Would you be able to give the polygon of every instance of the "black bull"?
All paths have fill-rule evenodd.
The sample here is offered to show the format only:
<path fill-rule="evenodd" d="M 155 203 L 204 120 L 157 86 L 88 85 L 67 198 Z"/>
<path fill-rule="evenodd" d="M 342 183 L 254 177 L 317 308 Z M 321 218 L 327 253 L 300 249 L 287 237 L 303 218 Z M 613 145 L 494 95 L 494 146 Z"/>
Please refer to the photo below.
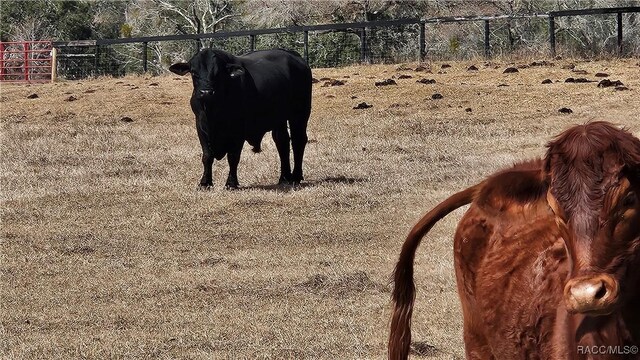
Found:
<path fill-rule="evenodd" d="M 229 171 L 226 188 L 238 188 L 237 169 L 244 140 L 251 144 L 254 152 L 259 152 L 261 141 L 266 132 L 270 131 L 277 148 L 281 164 L 280 183 L 298 183 L 303 179 L 302 162 L 307 139 L 306 128 L 311 109 L 312 81 L 311 70 L 298 53 L 285 50 L 272 50 L 258 51 L 240 56 L 234 56 L 221 50 L 203 49 L 192 57 L 188 63 L 175 63 L 168 70 L 180 75 L 191 73 L 194 88 L 190 103 L 196 118 L 196 126 L 203 153 L 202 158 L 204 170 L 200 183 L 201 187 L 212 187 L 212 167 L 214 159 L 221 160 L 226 154 L 229 165 Z M 293 150 L 294 166 L 292 173 L 289 160 L 290 144 Z M 287 121 L 291 134 L 287 129 Z"/>

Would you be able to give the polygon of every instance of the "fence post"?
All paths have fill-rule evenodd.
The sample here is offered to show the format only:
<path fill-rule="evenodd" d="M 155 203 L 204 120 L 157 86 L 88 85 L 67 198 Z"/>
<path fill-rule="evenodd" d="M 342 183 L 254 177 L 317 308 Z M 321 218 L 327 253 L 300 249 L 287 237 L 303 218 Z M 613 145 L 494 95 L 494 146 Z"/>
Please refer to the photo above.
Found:
<path fill-rule="evenodd" d="M 304 31 L 303 35 L 304 51 L 304 58 L 308 65 L 309 62 L 308 53 L 308 31 Z"/>
<path fill-rule="evenodd" d="M 29 81 L 29 43 L 27 42 L 23 42 L 24 60 L 24 77 L 25 81 Z"/>
<path fill-rule="evenodd" d="M 490 45 L 490 33 L 489 20 L 484 20 L 484 43 L 485 57 L 488 58 L 491 56 Z"/>
<path fill-rule="evenodd" d="M 4 52 L 5 46 L 4 44 L 0 42 L 0 80 L 5 80 L 5 75 L 4 56 Z"/>
<path fill-rule="evenodd" d="M 618 56 L 622 56 L 623 50 L 623 43 L 622 14 L 623 13 L 619 12 L 617 14 L 617 40 Z"/>
<path fill-rule="evenodd" d="M 148 44 L 147 42 L 143 42 L 143 51 L 142 58 L 143 72 L 146 73 L 147 71 L 147 48 Z"/>
<path fill-rule="evenodd" d="M 366 41 L 366 28 L 362 27 L 364 28 L 361 28 L 361 38 L 360 36 L 361 42 L 361 62 L 364 63 L 365 63 L 367 59 L 366 52 L 367 51 L 366 46 L 367 42 Z"/>
<path fill-rule="evenodd" d="M 255 34 L 251 34 L 249 37 L 250 43 L 250 50 L 251 52 L 255 51 L 255 46 L 256 36 Z"/>
<path fill-rule="evenodd" d="M 508 48 L 510 53 L 513 52 L 514 41 L 512 33 L 511 18 L 508 18 L 507 25 L 507 33 L 509 48 Z"/>
<path fill-rule="evenodd" d="M 424 60 L 426 56 L 426 37 L 425 35 L 426 27 L 424 22 L 420 22 L 419 43 L 419 53 L 420 61 L 424 61 Z"/>
<path fill-rule="evenodd" d="M 51 81 L 52 83 L 56 81 L 57 79 L 57 48 L 53 47 L 52 46 L 51 55 Z"/>
<path fill-rule="evenodd" d="M 551 57 L 555 58 L 556 54 L 556 48 L 555 29 L 555 25 L 554 16 L 549 15 L 549 27 L 550 43 L 550 47 Z"/>
<path fill-rule="evenodd" d="M 95 44 L 97 45 L 95 46 L 94 63 L 94 76 L 98 76 L 99 66 L 100 46 L 100 45 Z"/>

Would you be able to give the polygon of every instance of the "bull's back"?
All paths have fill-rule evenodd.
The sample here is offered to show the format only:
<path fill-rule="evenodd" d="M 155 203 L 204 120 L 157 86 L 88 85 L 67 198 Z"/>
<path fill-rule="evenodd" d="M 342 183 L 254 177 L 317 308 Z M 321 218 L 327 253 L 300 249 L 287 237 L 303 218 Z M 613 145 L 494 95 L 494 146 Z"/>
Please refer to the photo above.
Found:
<path fill-rule="evenodd" d="M 311 93 L 311 70 L 304 60 L 297 53 L 285 50 L 276 49 L 253 52 L 239 57 L 245 67 L 249 72 L 255 87 L 256 92 L 262 97 L 273 98 L 299 98 Z"/>

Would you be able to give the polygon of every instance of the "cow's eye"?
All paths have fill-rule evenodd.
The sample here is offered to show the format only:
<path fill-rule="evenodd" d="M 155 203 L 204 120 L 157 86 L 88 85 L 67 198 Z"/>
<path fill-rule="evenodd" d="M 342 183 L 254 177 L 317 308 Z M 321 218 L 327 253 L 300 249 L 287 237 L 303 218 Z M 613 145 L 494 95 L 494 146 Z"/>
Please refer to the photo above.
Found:
<path fill-rule="evenodd" d="M 637 197 L 635 192 L 629 192 L 624 198 L 622 202 L 622 206 L 626 208 L 629 207 L 631 207 L 635 205 L 637 201 Z"/>

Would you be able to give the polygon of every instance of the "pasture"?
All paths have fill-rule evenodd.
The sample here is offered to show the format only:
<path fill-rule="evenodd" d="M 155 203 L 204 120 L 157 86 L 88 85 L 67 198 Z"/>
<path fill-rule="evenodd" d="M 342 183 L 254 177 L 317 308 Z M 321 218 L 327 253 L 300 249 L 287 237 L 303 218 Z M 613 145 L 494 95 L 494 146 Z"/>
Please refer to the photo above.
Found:
<path fill-rule="evenodd" d="M 279 163 L 276 149 L 269 134 L 263 140 L 263 153 L 253 154 L 246 144 L 239 167 L 240 191 L 224 191 L 227 161 L 214 162 L 214 190 L 201 192 L 196 186 L 201 174 L 200 149 L 189 104 L 191 79 L 177 76 L 108 78 L 38 85 L 2 85 L 0 97 L 1 150 L 0 359 L 82 358 L 171 359 L 384 359 L 390 314 L 390 276 L 406 234 L 421 215 L 446 197 L 519 160 L 544 155 L 546 141 L 570 125 L 593 120 L 606 120 L 627 126 L 636 136 L 640 135 L 640 64 L 637 59 L 591 62 L 558 59 L 539 67 L 527 62 L 469 62 L 425 63 L 427 70 L 415 71 L 419 64 L 357 66 L 334 69 L 314 69 L 313 100 L 305 159 L 305 180 L 300 188 L 278 187 Z M 461 209 L 436 225 L 416 254 L 417 299 L 413 319 L 414 358 L 455 359 L 464 358 L 460 314 L 453 270 L 452 237 Z M 628 90 L 598 87 L 598 72 L 607 73 L 610 80 L 620 80 Z M 585 78 L 594 82 L 564 82 L 568 77 Z M 507 67 L 520 65 L 519 73 L 502 73 Z M 394 79 L 397 85 L 375 86 L 385 79 Z M 343 86 L 329 86 L 331 79 L 345 81 Z M 362 101 L 374 107 L 354 110 Z M 431 84 L 418 83 L 422 78 L 436 80 Z M 572 114 L 557 112 L 570 107 Z M 474 63 L 478 71 L 466 70 Z"/>

